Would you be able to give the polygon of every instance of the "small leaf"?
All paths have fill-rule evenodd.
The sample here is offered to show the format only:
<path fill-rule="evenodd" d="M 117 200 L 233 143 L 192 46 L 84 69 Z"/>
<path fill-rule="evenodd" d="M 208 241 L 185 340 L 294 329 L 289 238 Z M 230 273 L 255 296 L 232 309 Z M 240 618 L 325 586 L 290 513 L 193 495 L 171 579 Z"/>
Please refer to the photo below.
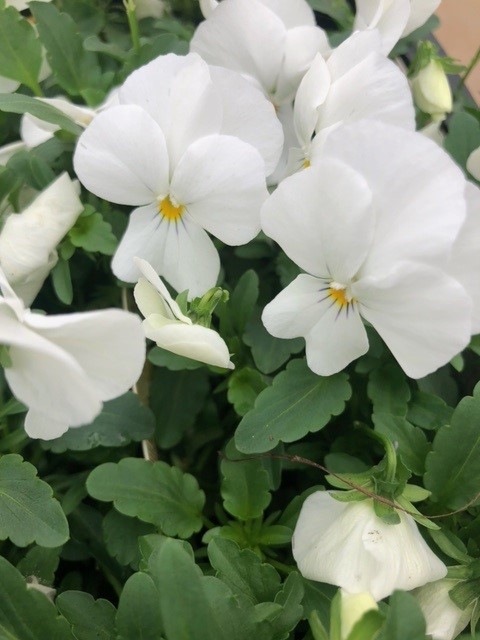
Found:
<path fill-rule="evenodd" d="M 140 561 L 139 538 L 156 532 L 153 525 L 142 522 L 135 518 L 125 516 L 113 509 L 105 516 L 102 524 L 105 543 L 108 552 L 113 557 L 122 565 L 130 565 L 133 569 L 137 569 Z"/>
<path fill-rule="evenodd" d="M 261 373 L 253 369 L 247 367 L 235 371 L 231 374 L 228 380 L 228 391 L 227 395 L 229 402 L 233 405 L 235 410 L 238 415 L 243 416 L 251 410 L 259 393 L 265 389 L 267 385 Z"/>
<path fill-rule="evenodd" d="M 405 375 L 396 363 L 390 363 L 381 365 L 370 372 L 367 390 L 369 396 L 373 403 L 373 409 L 374 413 L 388 413 L 398 416 L 405 416 L 407 411 L 408 405 L 411 395 L 410 389 Z"/>
<path fill-rule="evenodd" d="M 9 454 L 0 457 L 0 540 L 10 539 L 15 545 L 23 547 L 35 542 L 40 546 L 53 548 L 61 545 L 68 540 L 68 524 L 60 505 L 53 497 L 53 492 L 49 485 L 38 478 L 36 468 L 16 454 Z"/>
<path fill-rule="evenodd" d="M 259 295 L 259 278 L 255 271 L 248 269 L 240 278 L 230 298 L 229 309 L 229 313 L 232 318 L 232 323 L 236 332 L 240 335 L 244 332 L 246 325 L 252 314 Z"/>
<path fill-rule="evenodd" d="M 121 594 L 116 617 L 116 627 L 118 634 L 118 640 L 159 640 L 163 627 L 160 609 L 160 595 L 151 577 L 144 573 L 136 573 L 127 580 Z"/>
<path fill-rule="evenodd" d="M 318 376 L 309 370 L 305 361 L 300 358 L 289 363 L 285 371 L 276 376 L 271 387 L 264 390 L 258 397 L 253 408 L 241 421 L 235 436 L 237 449 L 245 453 L 259 453 L 274 449 L 280 440 L 284 442 L 293 442 L 300 439 L 308 433 L 318 431 L 328 424 L 332 416 L 341 414 L 347 401 L 351 395 L 351 389 L 346 373 L 341 373 L 328 377 Z"/>
<path fill-rule="evenodd" d="M 71 278 L 69 263 L 61 258 L 60 258 L 51 273 L 53 285 L 56 294 L 60 301 L 67 305 L 71 305 L 73 298 L 73 288 Z"/>
<path fill-rule="evenodd" d="M 114 626 L 116 609 L 108 600 L 102 599 L 95 600 L 90 594 L 78 591 L 66 591 L 58 596 L 56 600 L 56 604 L 59 610 L 71 625 L 74 636 L 77 640 L 115 640 L 116 636 Z"/>
<path fill-rule="evenodd" d="M 407 416 L 408 421 L 419 427 L 428 430 L 436 430 L 445 425 L 450 423 L 453 412 L 453 409 L 446 404 L 440 397 L 420 391 L 415 391 L 412 396 L 409 406 Z"/>
<path fill-rule="evenodd" d="M 141 403 L 137 395 L 131 391 L 121 396 L 105 403 L 101 412 L 90 425 L 70 429 L 64 434 L 58 438 L 42 443 L 43 447 L 57 453 L 61 453 L 67 450 L 82 451 L 90 450 L 99 446 L 110 447 L 122 447 L 133 441 L 138 442 L 153 436 L 155 425 L 155 419 L 151 411 Z"/>
<path fill-rule="evenodd" d="M 300 352 L 304 346 L 304 341 L 300 338 L 288 340 L 283 340 L 272 336 L 267 332 L 259 318 L 249 322 L 243 337 L 245 344 L 251 347 L 253 357 L 255 364 L 260 371 L 265 374 L 269 374 L 280 368 L 289 358 L 291 354 Z"/>
<path fill-rule="evenodd" d="M 390 598 L 390 605 L 387 616 L 384 632 L 384 640 L 422 640 L 426 640 L 426 627 L 424 618 L 419 605 L 415 597 L 409 593 L 397 591 Z"/>
<path fill-rule="evenodd" d="M 82 248 L 86 251 L 91 252 L 98 252 L 108 256 L 113 255 L 117 246 L 117 240 L 112 231 L 111 225 L 103 219 L 103 217 L 100 212 L 95 212 L 91 215 L 85 216 L 80 216 L 75 225 L 69 232 L 68 236 L 72 244 L 78 248 Z"/>
<path fill-rule="evenodd" d="M 396 448 L 403 462 L 412 473 L 419 475 L 423 475 L 425 468 L 425 459 L 431 448 L 423 431 L 409 423 L 405 418 L 385 413 L 376 413 L 371 417 L 375 426 L 375 431 L 389 438 Z"/>
<path fill-rule="evenodd" d="M 63 130 L 77 136 L 81 134 L 82 128 L 53 106 L 33 97 L 14 93 L 16 94 L 0 94 L 0 111 L 11 113 L 21 114 L 28 113 L 37 118 L 46 122 L 57 125 Z"/>
<path fill-rule="evenodd" d="M 151 463 L 144 460 L 133 458 L 124 458 L 118 464 L 110 463 L 102 464 L 92 471 L 87 481 L 87 490 L 92 497 L 105 502 L 113 502 L 116 509 L 125 515 L 135 517 L 159 527 L 166 535 L 187 538 L 202 528 L 201 514 L 205 501 L 205 496 L 194 477 L 162 462 Z"/>
<path fill-rule="evenodd" d="M 47 549 L 43 547 L 35 546 L 28 550 L 26 554 L 17 565 L 17 569 L 27 578 L 34 576 L 42 585 L 52 585 L 55 578 L 55 573 L 58 567 L 59 561 L 59 556 L 62 550 L 62 547 Z"/>

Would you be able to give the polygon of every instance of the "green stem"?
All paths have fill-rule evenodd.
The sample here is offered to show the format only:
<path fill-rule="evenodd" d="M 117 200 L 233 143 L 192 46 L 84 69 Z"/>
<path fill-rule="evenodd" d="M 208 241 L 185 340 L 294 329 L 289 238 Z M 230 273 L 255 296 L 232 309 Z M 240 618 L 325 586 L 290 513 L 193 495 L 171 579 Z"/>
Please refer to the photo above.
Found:
<path fill-rule="evenodd" d="M 390 439 L 369 428 L 364 427 L 360 427 L 360 430 L 368 436 L 376 440 L 381 443 L 385 450 L 387 467 L 386 472 L 386 482 L 393 482 L 395 481 L 397 465 L 397 456 L 395 448 Z"/>
<path fill-rule="evenodd" d="M 281 573 L 288 576 L 291 573 L 297 569 L 293 566 L 289 566 L 285 564 L 270 558 L 269 557 L 268 562 L 268 563 L 278 570 Z"/>
<path fill-rule="evenodd" d="M 459 96 L 461 92 L 464 87 L 466 81 L 480 60 L 480 47 L 479 47 L 467 68 L 465 72 L 461 78 L 460 82 L 455 92 L 455 100 Z"/>
<path fill-rule="evenodd" d="M 140 49 L 140 41 L 138 21 L 137 19 L 135 1 L 133 0 L 124 0 L 124 5 L 126 10 L 129 27 L 133 46 L 136 53 L 139 53 Z"/>

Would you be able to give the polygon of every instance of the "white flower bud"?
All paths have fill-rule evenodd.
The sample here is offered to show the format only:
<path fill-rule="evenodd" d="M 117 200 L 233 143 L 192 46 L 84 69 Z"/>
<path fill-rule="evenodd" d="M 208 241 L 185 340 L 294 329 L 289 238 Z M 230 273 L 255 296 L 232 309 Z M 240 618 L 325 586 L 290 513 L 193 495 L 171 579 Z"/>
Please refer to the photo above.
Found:
<path fill-rule="evenodd" d="M 432 115 L 433 119 L 440 120 L 444 118 L 446 113 L 452 112 L 452 94 L 449 82 L 446 74 L 440 62 L 433 59 L 412 79 L 412 89 L 415 102 L 420 109 L 425 113 Z"/>
<path fill-rule="evenodd" d="M 421 608 L 427 624 L 427 635 L 432 636 L 433 640 L 452 640 L 457 637 L 470 621 L 473 611 L 473 604 L 463 611 L 453 602 L 449 595 L 449 593 L 458 582 L 457 580 L 443 579 L 426 585 L 418 589 L 413 592 L 417 599 Z"/>
<path fill-rule="evenodd" d="M 355 626 L 362 618 L 366 613 L 372 610 L 378 610 L 377 604 L 371 594 L 367 592 L 352 594 L 342 589 L 341 594 L 341 634 L 342 640 L 346 640 Z"/>

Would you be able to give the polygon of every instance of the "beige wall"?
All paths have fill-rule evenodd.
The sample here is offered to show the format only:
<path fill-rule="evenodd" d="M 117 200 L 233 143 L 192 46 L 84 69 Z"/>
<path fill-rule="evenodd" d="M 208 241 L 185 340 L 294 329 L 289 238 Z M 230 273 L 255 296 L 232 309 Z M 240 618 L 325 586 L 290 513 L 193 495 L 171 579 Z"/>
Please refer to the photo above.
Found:
<path fill-rule="evenodd" d="M 440 26 L 435 35 L 441 45 L 449 56 L 457 59 L 463 64 L 468 65 L 473 56 L 480 46 L 480 0 L 443 0 L 437 12 L 441 22 Z M 476 101 L 480 106 L 480 63 L 478 63 L 467 82 L 467 86 Z"/>

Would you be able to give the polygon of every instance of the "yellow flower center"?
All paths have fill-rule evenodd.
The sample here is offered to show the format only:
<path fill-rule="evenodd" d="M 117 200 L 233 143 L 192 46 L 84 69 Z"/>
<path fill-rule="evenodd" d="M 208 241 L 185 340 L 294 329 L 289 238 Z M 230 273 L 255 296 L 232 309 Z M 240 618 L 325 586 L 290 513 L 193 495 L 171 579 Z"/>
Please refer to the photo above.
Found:
<path fill-rule="evenodd" d="M 302 168 L 305 169 L 311 167 L 311 163 L 309 159 L 305 159 L 303 163 Z"/>
<path fill-rule="evenodd" d="M 335 282 L 332 282 L 327 292 L 333 303 L 339 306 L 341 309 L 348 306 L 353 300 L 352 296 L 348 294 L 346 287 Z"/>
<path fill-rule="evenodd" d="M 170 221 L 178 221 L 182 217 L 184 210 L 184 205 L 174 205 L 168 196 L 158 203 L 158 208 L 159 214 L 163 217 Z"/>

